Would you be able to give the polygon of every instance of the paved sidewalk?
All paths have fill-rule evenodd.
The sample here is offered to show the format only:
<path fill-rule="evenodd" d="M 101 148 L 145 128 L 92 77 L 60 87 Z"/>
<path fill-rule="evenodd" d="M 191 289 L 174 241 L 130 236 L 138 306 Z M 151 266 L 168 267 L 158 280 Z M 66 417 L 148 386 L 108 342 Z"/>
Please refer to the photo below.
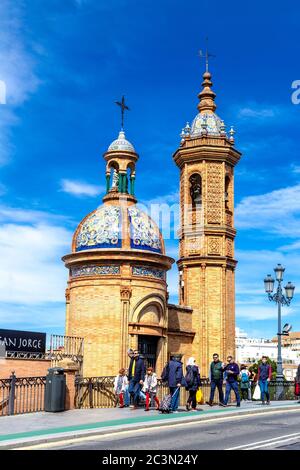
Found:
<path fill-rule="evenodd" d="M 231 406 L 224 408 L 218 406 L 210 407 L 203 404 L 199 413 L 187 412 L 182 408 L 178 413 L 166 414 L 161 414 L 154 410 L 147 413 L 142 409 L 136 410 L 115 408 L 111 409 L 90 409 L 72 410 L 60 413 L 49 413 L 43 412 L 12 416 L 0 417 L 0 448 L 11 448 L 20 446 L 69 438 L 79 437 L 84 435 L 103 434 L 109 432 L 117 432 L 130 429 L 139 429 L 143 427 L 180 423 L 198 421 L 236 415 L 245 415 L 261 412 L 269 412 L 281 409 L 300 410 L 300 405 L 295 401 L 274 402 L 268 406 L 256 402 L 242 403 L 241 408 Z"/>

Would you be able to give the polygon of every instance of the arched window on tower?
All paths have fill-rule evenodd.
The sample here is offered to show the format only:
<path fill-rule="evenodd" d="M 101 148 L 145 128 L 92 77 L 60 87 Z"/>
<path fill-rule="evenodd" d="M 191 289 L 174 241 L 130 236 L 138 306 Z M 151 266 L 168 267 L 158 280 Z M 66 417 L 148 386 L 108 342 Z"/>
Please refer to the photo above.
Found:
<path fill-rule="evenodd" d="M 108 169 L 107 174 L 107 192 L 115 191 L 117 192 L 118 191 L 119 181 L 119 166 L 117 162 L 111 162 Z"/>
<path fill-rule="evenodd" d="M 183 303 L 185 302 L 185 292 L 184 287 L 183 272 L 181 269 L 179 272 L 179 288 L 180 298 L 180 302 Z"/>
<path fill-rule="evenodd" d="M 134 192 L 135 176 L 135 167 L 134 163 L 129 163 L 127 169 L 127 188 L 126 192 L 134 196 Z M 128 181 L 129 183 L 129 189 L 128 186 Z"/>
<path fill-rule="evenodd" d="M 225 209 L 230 209 L 229 204 L 229 191 L 230 181 L 231 181 L 229 176 L 227 175 L 226 174 L 225 181 L 225 192 L 224 196 L 225 204 Z"/>
<path fill-rule="evenodd" d="M 191 175 L 189 179 L 190 185 L 190 195 L 193 207 L 196 207 L 202 204 L 202 183 L 201 176 L 197 173 Z"/>

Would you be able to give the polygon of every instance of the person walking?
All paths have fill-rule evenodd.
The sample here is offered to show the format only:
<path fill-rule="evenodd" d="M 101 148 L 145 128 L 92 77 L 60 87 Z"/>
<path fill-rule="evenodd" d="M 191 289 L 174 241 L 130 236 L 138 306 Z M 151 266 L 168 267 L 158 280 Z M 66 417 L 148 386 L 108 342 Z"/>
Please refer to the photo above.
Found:
<path fill-rule="evenodd" d="M 252 401 L 252 389 L 254 388 L 255 380 L 255 374 L 253 370 L 249 370 L 248 368 L 249 374 L 250 372 L 249 379 L 249 383 L 248 396 L 248 400 L 251 401 Z"/>
<path fill-rule="evenodd" d="M 298 399 L 300 396 L 300 365 L 299 363 L 295 379 L 295 394 Z M 300 398 L 298 402 L 299 404 L 300 402 Z"/>
<path fill-rule="evenodd" d="M 185 382 L 183 374 L 183 365 L 181 361 L 181 355 L 173 355 L 168 363 L 164 369 L 162 376 L 162 380 L 168 384 L 169 390 L 172 396 L 171 407 L 171 411 L 177 413 L 178 409 L 180 397 L 180 389 L 181 385 L 185 385 Z"/>
<path fill-rule="evenodd" d="M 270 381 L 272 377 L 272 370 L 271 366 L 267 362 L 267 356 L 262 356 L 262 361 L 258 368 L 257 382 L 258 382 L 260 388 L 262 404 L 265 405 L 265 404 L 270 405 L 270 397 L 268 387 Z M 267 400 L 267 402 L 265 402 L 265 401 L 265 396 Z"/>
<path fill-rule="evenodd" d="M 139 350 L 134 350 L 133 356 L 133 360 L 131 366 L 129 370 L 129 375 L 131 378 L 129 383 L 129 387 L 128 391 L 132 398 L 133 402 L 132 409 L 137 409 L 139 403 L 140 395 L 141 390 L 144 383 L 145 375 L 145 367 L 144 360 L 139 357 Z"/>
<path fill-rule="evenodd" d="M 185 380 L 187 385 L 186 386 L 186 390 L 190 393 L 187 401 L 186 406 L 187 411 L 197 411 L 196 394 L 201 382 L 200 379 L 200 375 L 199 368 L 196 364 L 195 357 L 190 357 L 187 363 L 186 370 Z"/>
<path fill-rule="evenodd" d="M 213 353 L 213 360 L 210 365 L 209 375 L 210 385 L 210 396 L 209 401 L 205 402 L 210 406 L 214 406 L 213 405 L 214 396 L 216 388 L 218 389 L 219 399 L 219 405 L 222 406 L 224 405 L 223 382 L 223 365 L 217 353 Z"/>
<path fill-rule="evenodd" d="M 128 387 L 128 380 L 125 372 L 126 372 L 124 368 L 119 369 L 119 374 L 115 377 L 114 384 L 114 392 L 116 396 L 119 401 L 119 406 L 120 408 L 124 408 L 124 395 L 126 387 Z"/>
<path fill-rule="evenodd" d="M 145 411 L 149 411 L 149 404 L 150 402 L 150 407 L 154 399 L 156 405 L 156 410 L 160 409 L 159 408 L 159 400 L 157 396 L 157 376 L 152 367 L 148 367 L 146 373 L 143 389 L 143 391 L 146 395 L 146 398 Z"/>
<path fill-rule="evenodd" d="M 241 367 L 239 377 L 240 375 L 240 383 L 241 395 L 241 399 L 247 401 L 249 398 L 250 377 L 251 373 L 248 370 L 246 365 L 242 365 Z"/>
<path fill-rule="evenodd" d="M 233 357 L 228 355 L 227 360 L 227 365 L 223 363 L 223 371 L 225 372 L 226 376 L 226 391 L 225 395 L 224 406 L 228 405 L 229 396 L 232 389 L 233 390 L 235 394 L 237 405 L 235 406 L 240 407 L 240 397 L 238 387 L 237 377 L 238 377 L 240 372 L 238 364 L 235 363 Z"/>

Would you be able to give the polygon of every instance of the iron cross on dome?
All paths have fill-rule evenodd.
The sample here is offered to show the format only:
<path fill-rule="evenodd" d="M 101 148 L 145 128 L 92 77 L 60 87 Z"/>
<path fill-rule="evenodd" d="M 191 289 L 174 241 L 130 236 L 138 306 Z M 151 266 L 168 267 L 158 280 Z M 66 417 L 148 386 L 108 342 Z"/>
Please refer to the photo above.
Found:
<path fill-rule="evenodd" d="M 127 106 L 125 102 L 125 98 L 123 94 L 121 102 L 119 101 L 114 102 L 119 106 L 120 106 L 121 110 L 121 127 L 123 131 L 124 125 L 124 116 L 125 110 L 130 110 L 128 106 Z"/>

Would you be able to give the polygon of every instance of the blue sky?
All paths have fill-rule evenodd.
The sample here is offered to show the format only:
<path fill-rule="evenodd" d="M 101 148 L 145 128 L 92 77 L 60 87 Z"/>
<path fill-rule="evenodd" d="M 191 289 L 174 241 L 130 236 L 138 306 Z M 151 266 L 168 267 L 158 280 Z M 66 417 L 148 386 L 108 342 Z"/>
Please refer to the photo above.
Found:
<path fill-rule="evenodd" d="M 300 48 L 298 26 L 300 5 L 293 1 L 287 10 L 273 3 L 253 1 L 248 5 L 233 0 L 229 5 L 223 2 L 160 0 L 145 1 L 47 0 L 2 0 L 0 7 L 0 79 L 6 83 L 6 104 L 0 105 L 0 323 L 2 327 L 63 333 L 64 329 L 64 293 L 68 273 L 59 258 L 69 251 L 73 231 L 84 216 L 100 204 L 105 180 L 103 153 L 119 131 L 119 114 L 113 101 L 125 94 L 131 109 L 126 119 L 126 134 L 140 155 L 137 171 L 136 193 L 140 201 L 158 200 L 176 202 L 178 187 L 178 171 L 172 160 L 172 154 L 179 145 L 179 134 L 184 124 L 194 118 L 204 64 L 199 61 L 198 50 L 203 47 L 208 36 L 211 50 L 217 57 L 210 61 L 219 116 L 236 129 L 236 147 L 244 153 L 235 173 L 236 215 L 236 257 L 239 262 L 236 274 L 237 324 L 252 335 L 269 337 L 276 333 L 276 307 L 265 299 L 262 280 L 279 261 L 286 266 L 286 280 L 292 280 L 300 290 L 300 176 L 299 143 L 300 105 L 291 104 L 292 82 L 300 78 L 299 62 Z M 298 290 L 292 306 L 283 312 L 296 330 L 300 329 Z M 177 276 L 175 268 L 169 276 L 170 301 L 177 302 Z M 171 239 L 167 244 L 169 254 L 176 257 L 177 242 Z"/>

